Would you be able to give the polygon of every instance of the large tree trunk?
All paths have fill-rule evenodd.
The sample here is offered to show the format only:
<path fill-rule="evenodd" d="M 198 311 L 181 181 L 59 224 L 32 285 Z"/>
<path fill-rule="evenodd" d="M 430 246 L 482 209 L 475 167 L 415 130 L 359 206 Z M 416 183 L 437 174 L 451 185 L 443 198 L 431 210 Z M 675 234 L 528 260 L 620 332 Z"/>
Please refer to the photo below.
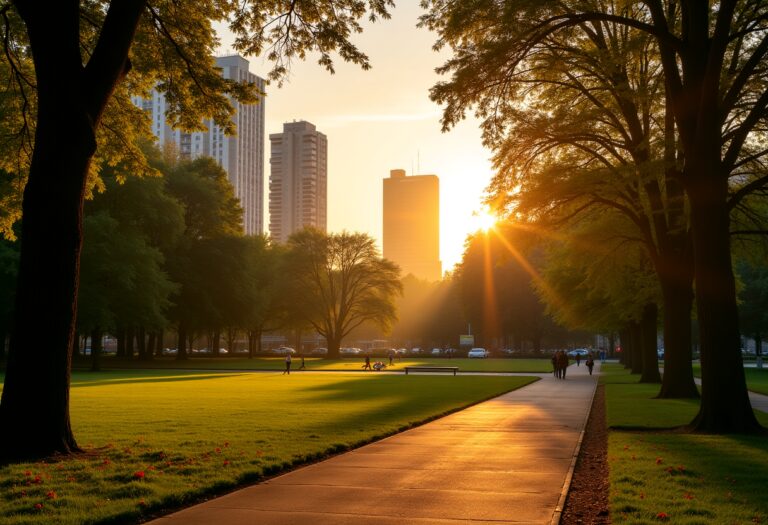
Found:
<path fill-rule="evenodd" d="M 327 336 L 326 335 L 327 347 L 328 352 L 326 356 L 330 359 L 340 359 L 340 346 L 341 342 L 338 338 Z"/>
<path fill-rule="evenodd" d="M 659 398 L 699 398 L 699 392 L 694 380 L 692 365 L 691 323 L 691 312 L 693 300 L 693 292 L 690 285 L 686 286 L 681 283 L 660 278 L 664 304 L 663 318 L 664 328 L 664 370 Z"/>
<path fill-rule="evenodd" d="M 0 410 L 0 454 L 7 458 L 42 457 L 54 453 L 68 453 L 78 450 L 71 428 L 69 413 L 69 393 L 72 347 L 76 314 L 79 264 L 82 239 L 82 212 L 87 174 L 96 148 L 95 129 L 115 87 L 129 69 L 127 55 L 145 2 L 140 0 L 111 3 L 96 47 L 84 67 L 81 52 L 79 2 L 47 2 L 15 0 L 14 5 L 26 26 L 36 74 L 37 114 L 34 149 L 22 204 L 21 246 L 15 308 L 15 319 Z"/>
<path fill-rule="evenodd" d="M 641 334 L 642 334 L 640 322 L 633 321 L 630 324 L 629 334 L 631 343 L 629 356 L 631 360 L 631 374 L 641 374 L 643 366 L 642 357 L 642 343 Z"/>
<path fill-rule="evenodd" d="M 687 188 L 690 201 L 694 252 L 696 299 L 699 326 L 702 384 L 701 404 L 699 412 L 691 424 L 697 431 L 722 433 L 741 433 L 754 432 L 761 428 L 755 417 L 749 400 L 741 353 L 735 285 L 731 261 L 729 223 L 729 212 L 726 201 L 728 192 L 726 179 L 717 176 L 708 162 L 715 160 L 704 154 L 704 161 L 692 163 L 696 178 L 691 177 Z"/>
<path fill-rule="evenodd" d="M 147 361 L 151 361 L 153 359 L 156 346 L 156 339 L 157 335 L 155 331 L 150 331 L 147 335 L 146 347 L 144 351 L 143 359 Z"/>
<path fill-rule="evenodd" d="M 658 310 L 657 304 L 651 303 L 644 305 L 640 327 L 640 334 L 642 369 L 640 383 L 661 383 L 661 376 L 659 372 L 657 348 L 657 332 Z"/>
<path fill-rule="evenodd" d="M 4 329 L 0 329 L 0 360 L 4 360 L 6 357 L 6 343 L 7 335 L 5 330 Z"/>

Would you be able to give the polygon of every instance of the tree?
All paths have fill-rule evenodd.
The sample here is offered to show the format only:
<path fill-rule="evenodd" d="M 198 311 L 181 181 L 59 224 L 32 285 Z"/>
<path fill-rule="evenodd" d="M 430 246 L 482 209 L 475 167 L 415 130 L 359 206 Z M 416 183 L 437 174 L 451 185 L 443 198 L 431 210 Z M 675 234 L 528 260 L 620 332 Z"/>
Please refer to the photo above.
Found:
<path fill-rule="evenodd" d="M 763 88 L 768 72 L 764 66 L 768 51 L 768 37 L 762 22 L 768 13 L 768 5 L 759 1 L 693 2 L 650 0 L 616 4 L 577 0 L 544 4 L 522 0 L 503 3 L 502 12 L 494 11 L 499 4 L 473 2 L 473 6 L 453 0 L 428 0 L 422 4 L 432 9 L 424 22 L 442 31 L 438 44 L 451 44 L 457 56 L 442 69 L 467 78 L 473 73 L 462 67 L 494 42 L 495 31 L 514 27 L 519 36 L 506 47 L 502 62 L 485 60 L 481 72 L 500 68 L 508 76 L 525 69 L 527 59 L 549 42 L 551 35 L 578 36 L 590 31 L 593 23 L 608 22 L 651 36 L 664 74 L 667 110 L 674 118 L 684 162 L 677 177 L 689 200 L 697 308 L 702 360 L 702 404 L 693 424 L 697 430 L 715 432 L 748 432 L 760 429 L 749 403 L 740 351 L 734 277 L 731 265 L 729 212 L 747 195 L 768 185 L 768 175 L 761 166 L 767 151 L 760 137 L 767 115 L 768 95 Z M 464 106 L 460 100 L 449 109 L 447 120 L 461 118 Z"/>
<path fill-rule="evenodd" d="M 229 312 L 226 302 L 230 299 L 222 289 L 238 294 L 249 287 L 245 283 L 241 289 L 237 288 L 236 280 L 249 278 L 241 271 L 245 256 L 244 247 L 237 239 L 242 237 L 242 209 L 224 170 L 212 158 L 202 157 L 191 161 L 180 161 L 173 166 L 160 168 L 166 172 L 167 191 L 180 202 L 184 210 L 184 233 L 168 254 L 168 268 L 173 280 L 180 285 L 171 314 L 177 324 L 178 344 L 177 360 L 187 359 L 187 339 L 195 330 L 218 331 L 228 322 L 225 312 Z M 235 302 L 239 312 L 243 312 L 243 301 Z"/>
<path fill-rule="evenodd" d="M 313 229 L 305 229 L 289 237 L 286 269 L 291 278 L 291 303 L 295 316 L 310 325 L 327 341 L 328 357 L 338 358 L 341 343 L 352 330 L 366 322 L 371 322 L 386 330 L 397 317 L 394 304 L 395 298 L 402 290 L 398 267 L 393 263 L 379 256 L 373 239 L 366 234 L 356 233 L 327 234 Z"/>
<path fill-rule="evenodd" d="M 635 229 L 634 239 L 645 246 L 662 288 L 665 346 L 668 351 L 660 397 L 699 397 L 693 377 L 690 322 L 693 299 L 693 266 L 683 190 L 678 178 L 680 161 L 671 111 L 667 112 L 664 103 L 664 82 L 649 36 L 624 29 L 612 21 L 589 22 L 581 31 L 563 31 L 549 35 L 524 57 L 524 64 L 509 75 L 509 64 L 518 57 L 507 49 L 528 35 L 529 25 L 495 26 L 477 53 L 457 45 L 457 59 L 444 69 L 456 71 L 452 79 L 432 88 L 433 99 L 446 104 L 444 124 L 451 125 L 468 104 L 476 103 L 483 120 L 484 141 L 495 150 L 494 159 L 498 171 L 490 187 L 490 199 L 496 207 L 508 210 L 516 221 L 524 219 L 551 234 L 595 209 L 621 212 Z M 454 33 L 442 27 L 443 17 L 428 20 L 451 38 L 460 39 L 479 20 L 497 19 L 505 8 L 498 5 L 487 13 L 471 15 L 471 22 Z"/>
<path fill-rule="evenodd" d="M 93 368 L 98 369 L 98 343 L 103 333 L 126 327 L 136 328 L 140 339 L 140 352 L 143 347 L 143 333 L 148 330 L 152 333 L 161 330 L 167 323 L 167 313 L 170 306 L 169 296 L 176 288 L 165 271 L 165 258 L 163 251 L 176 244 L 183 227 L 181 204 L 165 192 L 165 179 L 158 177 L 126 177 L 122 182 L 118 181 L 120 170 L 105 168 L 103 175 L 105 189 L 86 204 L 84 224 L 84 243 L 81 258 L 78 319 L 78 331 L 91 334 L 92 344 Z M 151 353 L 145 350 L 143 357 L 148 358 Z"/>
<path fill-rule="evenodd" d="M 170 117 L 175 124 L 199 129 L 201 117 L 212 117 L 226 129 L 232 131 L 227 93 L 244 100 L 255 98 L 255 87 L 223 79 L 214 66 L 213 56 L 217 41 L 210 21 L 227 20 L 236 36 L 235 49 L 249 55 L 259 55 L 264 48 L 275 63 L 272 78 L 284 76 L 290 59 L 318 50 L 321 64 L 332 71 L 331 53 L 337 51 L 343 59 L 368 67 L 368 58 L 349 41 L 350 35 L 361 30 L 358 21 L 364 15 L 385 17 L 392 0 L 315 0 L 310 2 L 199 0 L 190 2 L 131 0 L 104 2 L 44 2 L 37 0 L 17 0 L 0 5 L 5 30 L 3 66 L 24 101 L 34 101 L 35 115 L 23 112 L 20 131 L 29 132 L 28 122 L 34 119 L 34 144 L 22 205 L 22 234 L 14 328 L 0 410 L 0 421 L 5 430 L 0 437 L 0 454 L 7 457 L 39 457 L 78 450 L 69 419 L 69 383 L 76 312 L 83 201 L 95 173 L 93 161 L 98 145 L 101 155 L 127 158 L 140 157 L 130 134 L 138 127 L 147 130 L 146 117 L 129 103 L 129 91 L 145 95 L 156 83 L 171 103 Z M 44 326 L 32 346 L 21 335 Z M 24 64 L 34 63 L 34 78 Z M 123 140 L 105 141 L 106 135 Z"/>

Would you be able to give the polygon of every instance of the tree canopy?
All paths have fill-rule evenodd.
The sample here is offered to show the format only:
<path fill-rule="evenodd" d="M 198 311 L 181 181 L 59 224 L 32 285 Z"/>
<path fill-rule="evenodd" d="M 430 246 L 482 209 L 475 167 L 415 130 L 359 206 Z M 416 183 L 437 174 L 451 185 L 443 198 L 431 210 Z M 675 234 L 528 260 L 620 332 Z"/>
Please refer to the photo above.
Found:
<path fill-rule="evenodd" d="M 373 239 L 366 234 L 354 233 L 326 234 L 314 229 L 305 229 L 289 237 L 286 270 L 291 277 L 290 302 L 297 318 L 302 319 L 327 340 L 329 357 L 338 357 L 340 344 L 353 329 L 367 322 L 371 322 L 386 330 L 396 318 L 395 299 L 402 289 L 397 265 L 380 257 Z"/>

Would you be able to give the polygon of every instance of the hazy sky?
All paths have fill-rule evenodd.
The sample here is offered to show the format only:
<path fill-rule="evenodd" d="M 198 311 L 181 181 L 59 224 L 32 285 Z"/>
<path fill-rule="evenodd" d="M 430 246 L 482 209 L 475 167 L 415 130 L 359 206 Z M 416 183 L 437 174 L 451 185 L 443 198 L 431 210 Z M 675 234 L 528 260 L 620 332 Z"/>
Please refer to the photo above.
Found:
<path fill-rule="evenodd" d="M 466 234 L 478 227 L 471 213 L 480 208 L 483 191 L 490 178 L 490 153 L 482 147 L 477 122 L 470 118 L 449 133 L 440 133 L 440 107 L 429 100 L 428 89 L 440 78 L 433 70 L 443 63 L 448 54 L 431 51 L 436 36 L 427 30 L 415 28 L 421 10 L 415 0 L 399 2 L 390 20 L 365 25 L 365 30 L 353 40 L 370 58 L 373 68 L 366 71 L 336 59 L 336 75 L 331 75 L 311 57 L 306 62 L 294 61 L 289 79 L 281 89 L 274 85 L 268 87 L 266 106 L 266 134 L 281 132 L 283 123 L 295 120 L 308 120 L 328 136 L 328 230 L 335 232 L 343 230 L 367 232 L 380 241 L 382 234 L 382 179 L 389 176 L 389 169 L 402 168 L 409 174 L 436 174 L 440 180 L 440 249 L 444 272 L 460 260 Z M 249 57 L 251 72 L 265 77 L 269 66 L 259 58 Z M 265 170 L 269 174 L 269 145 L 267 140 Z M 223 34 L 224 44 L 220 52 L 227 53 L 226 40 Z"/>

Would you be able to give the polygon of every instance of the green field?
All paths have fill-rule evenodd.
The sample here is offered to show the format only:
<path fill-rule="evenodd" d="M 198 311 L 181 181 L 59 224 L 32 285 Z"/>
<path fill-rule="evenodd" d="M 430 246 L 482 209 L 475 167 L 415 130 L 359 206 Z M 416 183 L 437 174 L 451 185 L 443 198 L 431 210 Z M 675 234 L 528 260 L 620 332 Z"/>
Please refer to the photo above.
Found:
<path fill-rule="evenodd" d="M 78 442 L 88 453 L 62 462 L 26 463 L 0 467 L 0 524 L 60 523 L 69 524 L 117 520 L 134 521 L 159 510 L 178 507 L 301 464 L 356 446 L 531 382 L 536 378 L 492 376 L 410 376 L 387 374 L 323 374 L 227 373 L 161 370 L 74 373 L 71 394 L 72 420 Z"/>
<path fill-rule="evenodd" d="M 766 395 L 768 395 L 768 368 L 759 369 L 755 368 L 744 368 L 748 388 L 749 390 Z M 697 364 L 693 366 L 695 377 L 700 377 L 700 365 Z M 768 367 L 768 361 L 764 364 Z"/>
<path fill-rule="evenodd" d="M 602 381 L 606 387 L 607 424 L 614 429 L 609 434 L 609 447 L 611 518 L 613 523 L 643 524 L 663 522 L 688 525 L 701 524 L 748 524 L 768 522 L 768 501 L 765 497 L 768 487 L 768 439 L 764 436 L 727 436 L 658 432 L 652 429 L 682 426 L 690 422 L 698 410 L 698 401 L 652 399 L 658 391 L 658 385 L 636 385 L 639 375 L 631 376 L 619 365 L 604 365 Z M 648 428 L 647 432 L 615 430 L 617 427 Z M 768 425 L 768 414 L 755 412 L 763 425 Z"/>
<path fill-rule="evenodd" d="M 146 368 L 212 370 L 282 370 L 284 366 L 284 357 L 261 357 L 252 359 L 242 358 L 224 358 L 196 357 L 181 361 L 168 357 L 158 358 L 146 362 L 105 357 L 102 362 L 103 368 L 120 368 L 141 369 Z M 552 368 L 550 359 L 516 359 L 500 358 L 478 359 L 457 358 L 453 359 L 421 357 L 408 357 L 401 360 L 396 359 L 391 367 L 387 366 L 386 370 L 391 371 L 403 370 L 405 366 L 449 366 L 458 367 L 460 371 L 475 372 L 500 372 L 545 373 L 551 372 Z M 305 362 L 306 370 L 323 371 L 360 371 L 364 363 L 364 357 L 333 359 L 306 357 Z M 73 363 L 76 368 L 89 368 L 90 364 L 86 358 Z M 292 369 L 296 370 L 300 365 L 300 358 L 293 357 Z M 388 358 L 371 358 L 372 363 L 379 360 L 388 365 Z"/>

